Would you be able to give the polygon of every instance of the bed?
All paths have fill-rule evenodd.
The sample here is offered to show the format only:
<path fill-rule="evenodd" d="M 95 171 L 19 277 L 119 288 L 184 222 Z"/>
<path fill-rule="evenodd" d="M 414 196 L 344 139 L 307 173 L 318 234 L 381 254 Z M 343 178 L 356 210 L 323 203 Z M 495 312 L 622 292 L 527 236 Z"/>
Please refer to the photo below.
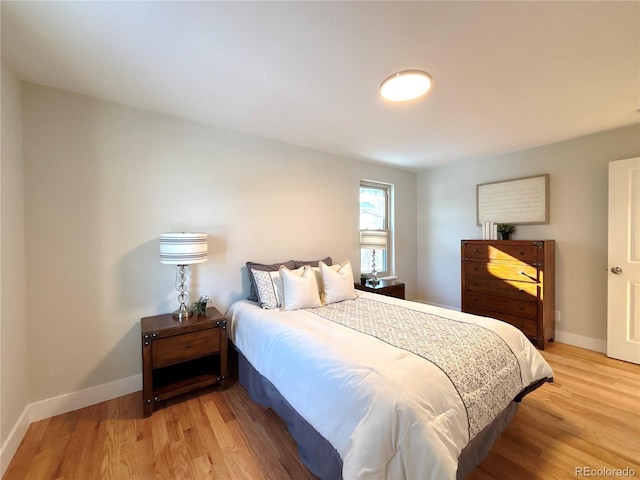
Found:
<path fill-rule="evenodd" d="M 290 433 L 298 445 L 301 461 L 321 479 L 446 479 L 463 478 L 486 456 L 493 442 L 513 417 L 523 396 L 553 378 L 553 372 L 540 354 L 519 330 L 503 322 L 419 303 L 362 292 L 351 291 L 347 299 L 317 304 L 312 308 L 265 308 L 262 302 L 241 299 L 228 309 L 229 337 L 238 353 L 238 379 L 254 401 L 272 408 L 287 422 Z M 350 269 L 344 277 L 353 286 Z"/>

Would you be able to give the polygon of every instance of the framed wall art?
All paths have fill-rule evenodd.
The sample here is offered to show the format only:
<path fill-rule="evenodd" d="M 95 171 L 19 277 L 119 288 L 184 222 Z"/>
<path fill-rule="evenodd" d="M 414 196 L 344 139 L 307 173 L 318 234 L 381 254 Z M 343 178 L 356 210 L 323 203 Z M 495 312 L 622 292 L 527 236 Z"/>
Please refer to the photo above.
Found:
<path fill-rule="evenodd" d="M 535 176 L 526 177 L 503 181 L 480 184 L 476 186 L 477 212 L 477 224 L 481 225 L 485 222 L 521 224 L 549 224 L 549 174 Z"/>

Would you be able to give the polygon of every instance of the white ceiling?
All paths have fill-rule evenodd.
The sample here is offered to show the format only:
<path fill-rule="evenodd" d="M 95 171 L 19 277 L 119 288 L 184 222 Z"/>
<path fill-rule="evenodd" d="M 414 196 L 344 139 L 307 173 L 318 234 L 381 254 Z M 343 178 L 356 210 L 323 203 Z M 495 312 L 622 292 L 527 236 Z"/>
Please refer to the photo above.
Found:
<path fill-rule="evenodd" d="M 233 130 L 337 154 L 391 164 L 415 170 L 458 160 L 492 156 L 640 122 L 640 2 L 144 2 L 2 2 L 2 56 L 21 79 Z M 405 69 L 424 69 L 433 76 L 434 86 L 426 98 L 404 104 L 391 104 L 378 97 L 379 83 L 390 74 Z"/>

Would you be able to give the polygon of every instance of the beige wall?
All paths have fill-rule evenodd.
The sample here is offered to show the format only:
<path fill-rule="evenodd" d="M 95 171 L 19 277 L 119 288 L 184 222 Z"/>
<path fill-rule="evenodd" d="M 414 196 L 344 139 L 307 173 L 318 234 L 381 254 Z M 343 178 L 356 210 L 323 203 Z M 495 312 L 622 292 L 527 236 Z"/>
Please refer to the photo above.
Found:
<path fill-rule="evenodd" d="M 515 239 L 556 239 L 556 307 L 561 313 L 561 321 L 556 327 L 568 340 L 593 339 L 606 341 L 608 161 L 640 156 L 640 125 L 611 131 L 484 160 L 473 159 L 454 165 L 431 169 L 418 174 L 418 297 L 425 301 L 456 308 L 460 308 L 460 239 L 481 237 L 481 228 L 476 225 L 476 184 L 545 173 L 550 173 L 550 225 L 518 226 Z"/>
<path fill-rule="evenodd" d="M 12 429 L 28 403 L 28 356 L 25 269 L 22 139 L 21 84 L 15 75 L 3 62 L 1 76 L 1 133 L 0 204 L 1 208 L 0 263 L 0 445 L 4 445 Z"/>
<path fill-rule="evenodd" d="M 193 296 L 208 295 L 223 312 L 232 302 L 248 294 L 248 280 L 243 269 L 246 260 L 265 262 L 331 256 L 337 261 L 350 259 L 358 272 L 359 179 L 371 179 L 395 184 L 397 275 L 407 283 L 408 295 L 414 295 L 416 282 L 416 174 L 231 132 L 36 85 L 24 84 L 24 133 L 27 270 L 28 291 L 38 293 L 29 304 L 29 340 L 31 401 L 39 400 L 120 379 L 140 373 L 139 318 L 176 309 L 175 267 L 159 263 L 158 234 L 171 231 L 202 231 L 209 234 L 209 261 L 192 267 L 189 282 Z"/>

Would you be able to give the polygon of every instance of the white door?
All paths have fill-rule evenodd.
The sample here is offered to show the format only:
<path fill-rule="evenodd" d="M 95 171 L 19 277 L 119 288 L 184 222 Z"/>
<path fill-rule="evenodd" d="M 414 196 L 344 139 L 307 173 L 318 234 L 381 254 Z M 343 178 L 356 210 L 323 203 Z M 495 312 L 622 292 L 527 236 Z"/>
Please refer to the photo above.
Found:
<path fill-rule="evenodd" d="M 609 211 L 608 244 L 608 327 L 607 356 L 640 364 L 640 157 L 631 159 L 609 162 Z"/>

